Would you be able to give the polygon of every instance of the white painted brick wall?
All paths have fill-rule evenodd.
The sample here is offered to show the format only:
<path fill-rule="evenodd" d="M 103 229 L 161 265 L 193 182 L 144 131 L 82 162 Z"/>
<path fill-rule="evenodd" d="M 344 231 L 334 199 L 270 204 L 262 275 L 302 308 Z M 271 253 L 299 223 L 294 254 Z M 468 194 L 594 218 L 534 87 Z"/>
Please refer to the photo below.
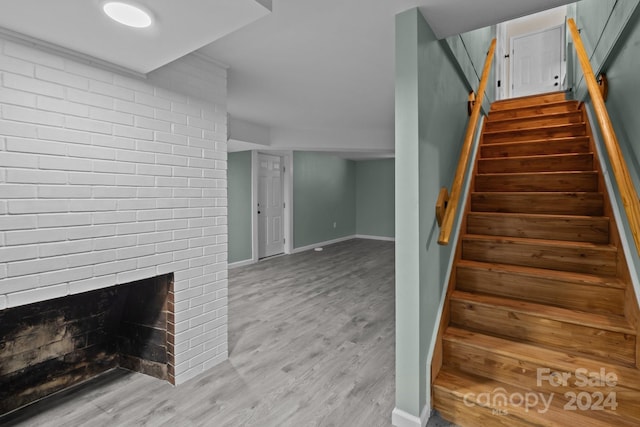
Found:
<path fill-rule="evenodd" d="M 226 70 L 192 55 L 150 74 L 146 81 L 100 69 L 0 37 L 0 309 L 102 288 L 171 272 L 175 273 L 176 318 L 176 383 L 180 383 L 227 358 Z"/>

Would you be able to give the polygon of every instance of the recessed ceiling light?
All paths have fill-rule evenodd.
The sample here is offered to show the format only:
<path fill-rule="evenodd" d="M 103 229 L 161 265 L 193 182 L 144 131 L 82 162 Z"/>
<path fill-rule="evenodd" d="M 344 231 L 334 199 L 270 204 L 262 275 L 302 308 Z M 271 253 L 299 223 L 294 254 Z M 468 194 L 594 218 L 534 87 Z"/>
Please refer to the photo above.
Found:
<path fill-rule="evenodd" d="M 119 2 L 108 2 L 103 5 L 104 12 L 112 19 L 120 23 L 131 27 L 140 28 L 145 28 L 150 26 L 152 22 L 150 14 L 138 7 L 127 3 Z"/>

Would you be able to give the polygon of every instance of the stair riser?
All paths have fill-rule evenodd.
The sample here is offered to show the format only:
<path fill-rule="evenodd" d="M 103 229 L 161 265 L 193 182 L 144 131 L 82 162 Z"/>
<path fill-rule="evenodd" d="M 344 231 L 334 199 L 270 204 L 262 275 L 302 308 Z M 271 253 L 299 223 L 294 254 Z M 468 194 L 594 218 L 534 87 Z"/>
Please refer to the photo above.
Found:
<path fill-rule="evenodd" d="M 480 426 L 487 427 L 531 427 L 534 425 L 521 419 L 508 416 L 496 415 L 490 409 L 475 405 L 473 406 L 465 402 L 463 398 L 458 398 L 453 396 L 445 390 L 435 386 L 433 397 L 434 406 L 443 418 L 461 427 L 476 427 Z"/>
<path fill-rule="evenodd" d="M 495 112 L 510 109 L 541 106 L 546 104 L 555 103 L 566 101 L 566 97 L 564 93 L 560 92 L 552 93 L 534 96 L 515 99 L 502 100 L 493 103 L 491 107 L 491 112 Z"/>
<path fill-rule="evenodd" d="M 499 241 L 473 240 L 464 238 L 462 244 L 462 258 L 475 261 L 506 264 L 580 273 L 613 276 L 617 273 L 617 263 L 616 252 L 602 248 L 579 248 L 537 243 L 512 242 L 507 240 Z"/>
<path fill-rule="evenodd" d="M 540 217 L 488 214 L 470 213 L 467 219 L 467 232 L 470 234 L 515 237 L 597 243 L 609 244 L 609 222 L 607 218 L 597 217 L 584 218 L 580 217 Z"/>
<path fill-rule="evenodd" d="M 489 121 L 522 118 L 536 116 L 540 116 L 546 114 L 556 114 L 567 113 L 577 111 L 577 102 L 566 102 L 568 103 L 535 106 L 509 110 L 495 111 L 490 112 L 489 117 Z"/>
<path fill-rule="evenodd" d="M 628 335 L 618 332 L 608 331 L 587 326 L 577 325 L 560 321 L 523 314 L 503 307 L 474 304 L 456 300 L 451 300 L 451 323 L 455 326 L 480 332 L 495 336 L 504 337 L 522 342 L 541 345 L 576 354 L 598 358 L 604 361 L 614 361 L 631 367 L 635 362 L 635 336 Z"/>
<path fill-rule="evenodd" d="M 562 172 L 557 173 L 543 174 L 509 174 L 477 175 L 475 181 L 475 190 L 479 192 L 596 192 L 598 189 L 598 175 L 594 172 L 582 172 L 580 173 Z"/>
<path fill-rule="evenodd" d="M 526 158 L 527 157 L 511 159 L 510 158 L 496 159 L 480 159 L 478 162 L 478 173 L 482 174 L 491 173 L 515 173 L 538 172 L 580 171 L 594 171 L 594 160 L 592 154 L 571 154 L 573 155 L 545 156 Z"/>
<path fill-rule="evenodd" d="M 571 138 L 562 140 L 548 141 L 539 141 L 512 143 L 493 145 L 482 145 L 480 148 L 480 158 L 497 158 L 546 155 L 581 153 L 590 153 L 589 141 L 585 138 Z"/>
<path fill-rule="evenodd" d="M 480 426 L 487 427 L 532 427 L 533 424 L 514 417 L 494 414 L 491 409 L 485 408 L 477 405 L 471 406 L 461 398 L 454 397 L 445 390 L 435 386 L 433 397 L 434 406 L 443 418 L 451 422 L 460 427 L 476 427 Z"/>
<path fill-rule="evenodd" d="M 559 127 L 539 128 L 511 131 L 507 131 L 492 133 L 485 133 L 482 138 L 482 143 L 487 144 L 504 143 L 522 141 L 526 141 L 546 139 L 586 136 L 586 127 L 582 122 L 581 124 L 569 125 Z"/>
<path fill-rule="evenodd" d="M 563 406 L 571 401 L 564 394 L 570 392 L 576 393 L 585 392 L 590 394 L 598 392 L 606 394 L 615 393 L 618 406 L 615 411 L 608 410 L 600 415 L 621 415 L 640 420 L 640 391 L 629 389 L 620 385 L 612 387 L 604 386 L 578 386 L 583 384 L 584 380 L 576 377 L 576 370 L 582 368 L 577 366 L 568 371 L 549 366 L 542 361 L 538 363 L 533 363 L 494 353 L 487 349 L 483 349 L 445 340 L 443 346 L 445 366 L 457 369 L 463 372 L 488 378 L 518 387 L 526 388 L 536 393 L 543 393 L 547 399 L 553 394 L 553 398 Z M 561 375 L 570 373 L 572 377 L 567 377 L 566 386 L 558 383 L 552 383 L 544 375 Z M 577 375 L 585 376 L 584 371 L 578 371 Z M 589 372 L 588 368 L 581 367 Z"/>
<path fill-rule="evenodd" d="M 601 313 L 617 315 L 624 315 L 624 290 L 619 288 L 611 288 L 589 285 L 583 285 L 576 281 L 556 280 L 552 278 L 535 277 L 507 272 L 500 272 L 483 269 L 469 268 L 458 266 L 456 270 L 456 289 L 467 292 L 487 294 L 569 309 L 595 313 Z"/>
<path fill-rule="evenodd" d="M 530 194 L 486 193 L 472 193 L 471 200 L 471 211 L 476 212 L 493 212 L 516 213 L 571 215 L 598 216 L 603 215 L 603 198 L 600 193 L 548 194 L 534 193 Z"/>
<path fill-rule="evenodd" d="M 508 130 L 528 129 L 536 127 L 555 126 L 581 123 L 583 119 L 581 111 L 549 117 L 531 117 L 503 120 L 496 120 L 490 117 L 485 126 L 485 130 L 489 132 Z"/>
<path fill-rule="evenodd" d="M 556 398 L 550 399 L 546 396 L 541 396 L 525 388 L 487 379 L 452 369 L 447 367 L 434 384 L 434 406 L 445 417 L 461 426 L 479 427 L 504 426 L 518 426 L 523 425 L 541 427 L 566 427 L 570 426 L 595 427 L 637 427 L 637 421 L 624 418 L 617 412 L 566 410 L 563 402 Z M 535 402 L 531 393 L 536 394 L 539 401 Z"/>

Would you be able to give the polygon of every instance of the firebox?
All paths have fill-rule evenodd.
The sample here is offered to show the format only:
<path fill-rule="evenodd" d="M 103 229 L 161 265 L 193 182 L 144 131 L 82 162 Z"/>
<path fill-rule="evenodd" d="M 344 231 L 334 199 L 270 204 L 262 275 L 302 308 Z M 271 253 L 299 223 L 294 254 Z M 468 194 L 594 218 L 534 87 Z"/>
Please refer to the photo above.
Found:
<path fill-rule="evenodd" d="M 0 415 L 10 412 L 60 390 L 81 383 L 109 370 L 119 367 L 146 374 L 174 383 L 174 314 L 173 273 L 130 283 L 8 309 L 0 311 Z"/>

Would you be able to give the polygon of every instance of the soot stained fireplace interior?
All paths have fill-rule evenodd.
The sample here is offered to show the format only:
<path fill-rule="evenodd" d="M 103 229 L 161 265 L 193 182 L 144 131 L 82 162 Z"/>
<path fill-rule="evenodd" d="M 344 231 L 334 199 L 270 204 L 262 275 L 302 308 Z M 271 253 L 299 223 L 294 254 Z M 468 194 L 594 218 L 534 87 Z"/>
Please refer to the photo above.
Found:
<path fill-rule="evenodd" d="M 33 402 L 50 394 L 80 383 L 114 368 L 119 367 L 147 374 L 174 383 L 174 360 L 173 273 L 144 280 L 0 311 L 0 416 Z"/>

